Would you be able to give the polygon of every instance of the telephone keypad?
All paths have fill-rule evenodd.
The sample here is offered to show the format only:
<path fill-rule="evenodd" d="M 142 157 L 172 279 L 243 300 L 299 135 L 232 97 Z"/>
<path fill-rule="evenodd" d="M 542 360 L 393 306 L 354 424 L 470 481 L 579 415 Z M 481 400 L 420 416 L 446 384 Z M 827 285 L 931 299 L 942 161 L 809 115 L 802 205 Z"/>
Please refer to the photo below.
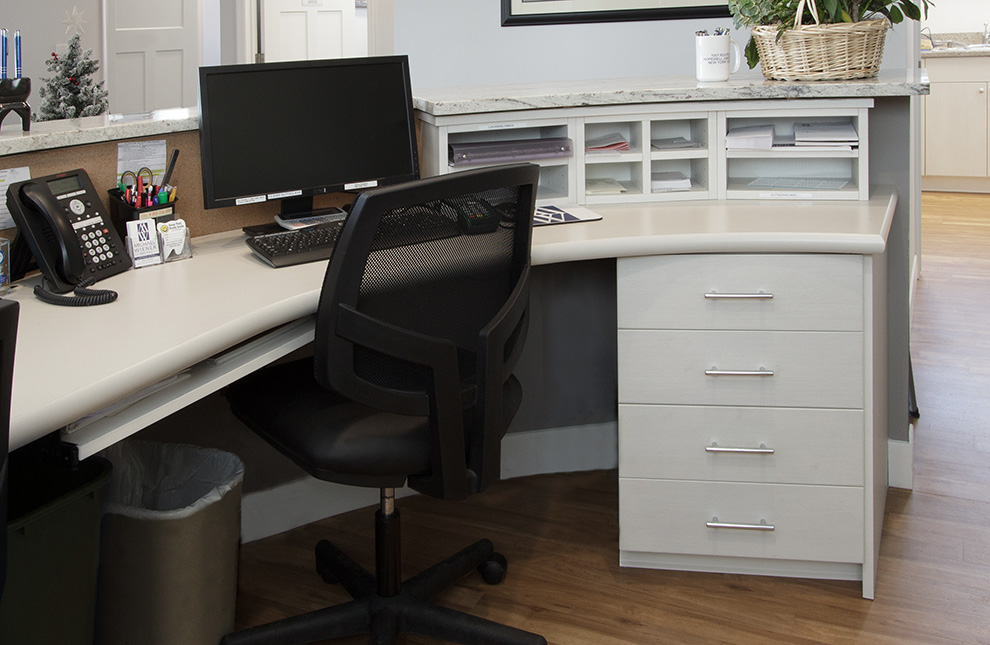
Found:
<path fill-rule="evenodd" d="M 97 212 L 93 217 L 89 218 L 84 222 L 77 222 L 76 226 L 82 225 L 87 228 L 77 229 L 80 240 L 85 248 L 84 257 L 89 273 L 95 273 L 118 263 L 113 242 L 109 235 L 109 230 Z M 85 211 L 76 214 L 81 216 Z"/>

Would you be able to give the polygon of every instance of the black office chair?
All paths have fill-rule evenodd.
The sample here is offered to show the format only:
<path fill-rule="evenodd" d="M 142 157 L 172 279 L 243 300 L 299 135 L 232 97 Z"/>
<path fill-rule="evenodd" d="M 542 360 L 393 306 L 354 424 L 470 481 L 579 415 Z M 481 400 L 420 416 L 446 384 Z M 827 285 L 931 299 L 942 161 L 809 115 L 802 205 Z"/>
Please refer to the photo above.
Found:
<path fill-rule="evenodd" d="M 8 458 L 9 438 L 9 426 L 14 355 L 19 309 L 19 305 L 16 301 L 0 299 L 0 598 L 2 598 L 7 574 L 7 530 L 9 462 Z"/>
<path fill-rule="evenodd" d="M 432 599 L 475 568 L 493 585 L 505 576 L 506 561 L 485 538 L 403 583 L 400 568 L 399 514 L 394 505 L 394 488 L 405 485 L 436 498 L 461 499 L 499 480 L 501 440 L 521 401 L 521 386 L 511 372 L 522 350 L 528 317 L 530 246 L 538 167 L 526 164 L 461 172 L 367 192 L 358 197 L 345 224 L 327 270 L 319 303 L 314 359 L 280 364 L 255 373 L 230 386 L 228 396 L 235 415 L 314 477 L 343 484 L 381 488 L 381 504 L 376 514 L 376 577 L 365 571 L 326 539 L 316 546 L 317 570 L 327 582 L 339 581 L 355 600 L 227 636 L 223 643 L 292 643 L 371 633 L 371 643 L 391 643 L 403 632 L 463 643 L 545 645 L 541 636 L 432 604 Z"/>

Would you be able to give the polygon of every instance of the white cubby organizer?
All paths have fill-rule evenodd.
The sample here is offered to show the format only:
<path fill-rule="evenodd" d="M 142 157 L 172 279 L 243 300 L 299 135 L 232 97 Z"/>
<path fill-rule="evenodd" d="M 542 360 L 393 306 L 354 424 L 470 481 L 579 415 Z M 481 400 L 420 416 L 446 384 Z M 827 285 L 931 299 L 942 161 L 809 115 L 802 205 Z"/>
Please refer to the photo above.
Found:
<path fill-rule="evenodd" d="M 720 199 L 865 200 L 869 198 L 868 115 L 874 99 L 856 99 L 764 100 L 720 102 L 682 102 L 549 108 L 439 116 L 420 112 L 423 176 L 439 175 L 472 166 L 450 166 L 448 148 L 451 143 L 523 140 L 564 137 L 573 141 L 573 156 L 517 159 L 537 163 L 542 167 L 538 199 L 542 203 L 598 204 Z M 726 150 L 726 134 L 731 128 L 755 125 L 772 125 L 778 139 L 793 134 L 795 123 L 850 123 L 858 135 L 858 143 L 846 149 L 803 148 L 795 146 L 766 149 Z M 680 173 L 691 180 L 690 190 L 654 190 L 650 183 L 655 173 Z M 613 134 L 621 135 L 629 145 L 629 150 L 600 152 L 586 150 L 586 141 Z M 773 179 L 780 186 L 771 188 L 750 185 L 756 178 Z M 816 188 L 821 181 L 845 183 L 841 188 Z M 603 182 L 614 187 L 611 192 L 597 188 Z"/>

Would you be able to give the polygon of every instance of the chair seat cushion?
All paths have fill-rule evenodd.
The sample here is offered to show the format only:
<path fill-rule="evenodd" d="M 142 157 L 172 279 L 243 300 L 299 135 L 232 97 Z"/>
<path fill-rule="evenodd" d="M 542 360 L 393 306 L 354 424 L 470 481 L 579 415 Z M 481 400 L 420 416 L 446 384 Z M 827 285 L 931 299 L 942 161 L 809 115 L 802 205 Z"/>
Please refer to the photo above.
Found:
<path fill-rule="evenodd" d="M 248 375 L 226 389 L 233 413 L 254 431 L 316 478 L 344 484 L 371 487 L 401 487 L 408 476 L 427 472 L 429 468 L 429 435 L 428 418 L 387 413 L 354 402 L 319 385 L 314 378 L 312 360 L 307 358 L 272 366 Z"/>

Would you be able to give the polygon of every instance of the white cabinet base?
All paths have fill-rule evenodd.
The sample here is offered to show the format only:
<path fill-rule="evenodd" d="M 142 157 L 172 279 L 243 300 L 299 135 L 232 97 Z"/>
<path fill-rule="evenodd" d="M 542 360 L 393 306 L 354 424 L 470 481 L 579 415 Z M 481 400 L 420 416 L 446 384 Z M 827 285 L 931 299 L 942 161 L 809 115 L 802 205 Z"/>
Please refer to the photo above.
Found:
<path fill-rule="evenodd" d="M 842 563 L 719 556 L 705 556 L 643 552 L 620 550 L 620 566 L 685 571 L 804 578 L 858 581 L 863 579 L 863 565 Z M 872 582 L 868 593 L 864 583 L 863 597 L 873 599 Z"/>

